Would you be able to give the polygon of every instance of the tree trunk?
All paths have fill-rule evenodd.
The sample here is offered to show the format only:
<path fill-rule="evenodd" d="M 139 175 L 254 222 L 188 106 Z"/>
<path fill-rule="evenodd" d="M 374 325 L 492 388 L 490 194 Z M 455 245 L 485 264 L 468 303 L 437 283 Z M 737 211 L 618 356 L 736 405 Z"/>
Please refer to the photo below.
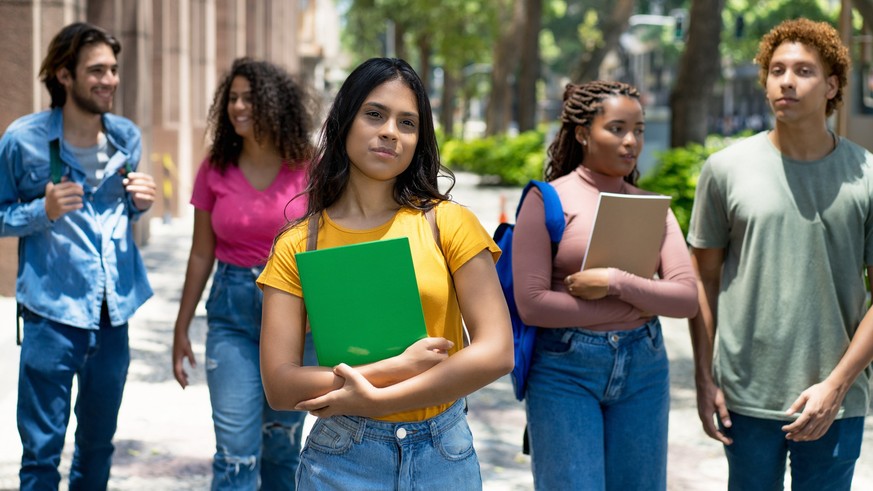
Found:
<path fill-rule="evenodd" d="M 853 7 L 858 10 L 867 26 L 873 27 L 873 0 L 852 0 Z"/>
<path fill-rule="evenodd" d="M 670 97 L 671 115 L 671 147 L 681 147 L 691 142 L 703 143 L 707 135 L 707 119 L 710 98 L 714 84 L 719 80 L 721 73 L 719 45 L 722 26 L 721 15 L 725 0 L 693 0 L 690 10 L 688 36 L 684 52 L 681 59 L 677 79 Z"/>
<path fill-rule="evenodd" d="M 525 19 L 525 0 L 511 0 L 510 4 L 512 8 L 511 20 L 507 23 L 501 22 L 501 25 L 508 25 L 502 33 L 495 46 L 491 76 L 491 90 L 486 111 L 486 134 L 490 136 L 506 132 L 511 116 L 511 76 L 516 70 L 518 63 L 518 57 L 519 39 Z"/>
<path fill-rule="evenodd" d="M 536 85 L 540 75 L 539 36 L 542 25 L 542 0 L 524 0 L 526 4 L 526 12 L 527 22 L 525 22 L 521 44 L 521 57 L 519 75 L 517 87 L 518 123 L 520 132 L 532 130 L 536 128 L 536 112 L 537 108 Z"/>
<path fill-rule="evenodd" d="M 443 91 L 441 97 L 439 121 L 445 135 L 449 138 L 454 138 L 455 101 L 460 77 L 454 70 L 444 67 Z"/>
<path fill-rule="evenodd" d="M 636 0 L 615 0 L 614 7 L 610 15 L 601 22 L 599 26 L 603 36 L 603 42 L 592 51 L 582 54 L 573 73 L 572 79 L 577 83 L 582 83 L 595 80 L 599 77 L 600 65 L 605 57 L 618 43 L 621 34 L 627 30 L 629 19 L 634 10 Z"/>
<path fill-rule="evenodd" d="M 431 79 L 430 74 L 431 68 L 430 63 L 430 59 L 432 51 L 430 40 L 427 34 L 421 34 L 416 40 L 416 47 L 418 51 L 420 65 L 418 74 L 422 81 L 425 89 L 427 93 L 430 93 L 431 87 Z"/>
<path fill-rule="evenodd" d="M 404 40 L 406 30 L 404 24 L 395 21 L 393 32 L 393 40 L 395 53 L 392 55 L 397 58 L 407 60 L 406 46 Z"/>

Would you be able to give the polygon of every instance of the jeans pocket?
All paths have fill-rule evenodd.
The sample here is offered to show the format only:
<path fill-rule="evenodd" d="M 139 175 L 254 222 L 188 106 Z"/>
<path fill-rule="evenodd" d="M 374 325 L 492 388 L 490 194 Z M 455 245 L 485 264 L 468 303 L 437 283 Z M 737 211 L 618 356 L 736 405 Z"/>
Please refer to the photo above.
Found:
<path fill-rule="evenodd" d="M 220 307 L 227 303 L 223 299 L 226 288 L 224 287 L 225 281 L 224 276 L 216 273 L 213 277 L 212 283 L 205 307 L 207 311 L 208 316 L 223 309 Z"/>
<path fill-rule="evenodd" d="M 465 419 L 461 418 L 455 424 L 439 433 L 436 439 L 436 444 L 442 456 L 448 460 L 453 461 L 462 460 L 468 458 L 474 451 L 472 434 Z"/>
<path fill-rule="evenodd" d="M 536 341 L 535 350 L 543 355 L 550 356 L 564 356 L 570 354 L 573 350 L 573 346 L 572 341 L 564 341 L 564 335 L 565 329 L 540 329 Z"/>
<path fill-rule="evenodd" d="M 647 341 L 646 345 L 649 349 L 651 353 L 656 354 L 660 353 L 664 348 L 664 341 L 661 328 L 659 327 L 654 330 L 654 334 L 646 337 Z"/>
<path fill-rule="evenodd" d="M 353 442 L 353 432 L 341 425 L 329 420 L 319 418 L 314 424 L 310 432 L 306 442 L 306 447 L 312 450 L 328 454 L 338 455 L 346 452 L 350 449 Z"/>

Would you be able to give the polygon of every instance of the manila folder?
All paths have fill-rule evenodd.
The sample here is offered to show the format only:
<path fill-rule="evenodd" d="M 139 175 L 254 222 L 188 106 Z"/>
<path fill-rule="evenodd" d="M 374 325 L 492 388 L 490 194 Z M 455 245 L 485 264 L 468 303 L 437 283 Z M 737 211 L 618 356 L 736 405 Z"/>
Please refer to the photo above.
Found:
<path fill-rule="evenodd" d="M 651 278 L 657 270 L 659 263 L 661 246 L 665 233 L 666 218 L 671 197 L 661 195 L 632 195 L 601 192 L 591 231 L 587 250 L 581 270 L 603 267 L 613 267 L 644 278 Z"/>
<path fill-rule="evenodd" d="M 308 315 L 319 365 L 330 366 L 345 363 L 353 366 L 377 361 L 400 354 L 409 346 L 427 334 L 408 238 L 402 237 L 296 253 L 296 257 L 306 310 Z"/>

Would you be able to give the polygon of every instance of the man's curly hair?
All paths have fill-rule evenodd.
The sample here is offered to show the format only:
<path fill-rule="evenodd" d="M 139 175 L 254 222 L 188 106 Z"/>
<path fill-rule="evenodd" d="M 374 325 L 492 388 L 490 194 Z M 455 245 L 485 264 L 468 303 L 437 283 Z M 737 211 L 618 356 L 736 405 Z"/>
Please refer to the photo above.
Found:
<path fill-rule="evenodd" d="M 827 102 L 826 115 L 830 116 L 842 104 L 843 90 L 847 84 L 851 62 L 848 50 L 836 29 L 826 22 L 817 22 L 802 18 L 785 21 L 776 26 L 761 39 L 755 61 L 759 66 L 759 82 L 765 88 L 770 64 L 774 51 L 784 43 L 796 42 L 816 49 L 825 67 L 828 76 L 836 76 L 838 80 L 838 88 L 835 96 Z"/>
<path fill-rule="evenodd" d="M 242 148 L 243 139 L 235 131 L 228 114 L 229 95 L 233 79 L 238 76 L 244 77 L 250 83 L 254 137 L 259 143 L 266 141 L 272 143 L 286 162 L 296 165 L 311 157 L 312 148 L 310 133 L 313 126 L 310 95 L 291 76 L 287 71 L 272 63 L 244 57 L 236 60 L 217 88 L 208 117 L 208 128 L 213 140 L 209 156 L 212 165 L 222 171 L 232 165 L 237 165 Z"/>

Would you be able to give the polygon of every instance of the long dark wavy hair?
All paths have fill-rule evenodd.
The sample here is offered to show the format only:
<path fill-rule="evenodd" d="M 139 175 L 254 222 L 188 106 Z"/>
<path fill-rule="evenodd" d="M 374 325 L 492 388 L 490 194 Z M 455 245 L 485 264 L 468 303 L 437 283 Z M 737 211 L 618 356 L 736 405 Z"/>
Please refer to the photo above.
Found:
<path fill-rule="evenodd" d="M 640 94 L 636 88 L 626 83 L 611 81 L 594 81 L 579 85 L 568 84 L 563 95 L 563 108 L 561 116 L 562 125 L 547 151 L 548 161 L 544 172 L 546 181 L 551 181 L 570 173 L 584 161 L 583 147 L 576 137 L 575 131 L 577 126 L 591 127 L 594 117 L 603 112 L 603 102 L 610 97 L 623 96 L 640 100 Z M 624 177 L 625 181 L 635 186 L 640 171 L 635 167 L 631 173 Z"/>
<path fill-rule="evenodd" d="M 276 148 L 283 159 L 291 165 L 300 165 L 312 156 L 312 146 L 309 139 L 312 128 L 312 97 L 286 70 L 270 62 L 245 57 L 236 59 L 216 90 L 208 116 L 208 133 L 213 137 L 209 157 L 212 165 L 222 171 L 233 165 L 237 165 L 242 150 L 243 138 L 236 133 L 228 115 L 228 103 L 233 79 L 238 76 L 246 78 L 251 88 L 253 127 L 255 139 L 260 143 L 269 141 Z"/>
<path fill-rule="evenodd" d="M 51 99 L 50 108 L 63 107 L 66 101 L 66 90 L 57 77 L 57 72 L 65 67 L 70 73 L 72 78 L 75 79 L 81 48 L 93 44 L 102 43 L 109 46 L 117 58 L 121 50 L 121 45 L 118 40 L 103 29 L 93 24 L 78 22 L 66 26 L 51 40 L 45 57 L 42 62 L 39 74 L 50 94 Z"/>
<path fill-rule="evenodd" d="M 409 167 L 397 177 L 394 187 L 394 200 L 401 205 L 427 211 L 441 201 L 450 199 L 448 193 L 439 192 L 438 179 L 441 175 L 449 179 L 451 188 L 454 183 L 454 175 L 440 163 L 439 151 L 435 133 L 431 106 L 421 79 L 406 61 L 394 58 L 371 58 L 354 69 L 339 89 L 322 128 L 318 145 L 309 172 L 309 181 L 306 193 L 308 200 L 307 211 L 304 216 L 286 226 L 279 234 L 312 216 L 316 216 L 337 201 L 348 184 L 351 163 L 347 154 L 346 143 L 347 136 L 361 106 L 374 89 L 387 82 L 398 80 L 405 84 L 413 93 L 416 99 L 419 116 L 418 141 Z"/>

